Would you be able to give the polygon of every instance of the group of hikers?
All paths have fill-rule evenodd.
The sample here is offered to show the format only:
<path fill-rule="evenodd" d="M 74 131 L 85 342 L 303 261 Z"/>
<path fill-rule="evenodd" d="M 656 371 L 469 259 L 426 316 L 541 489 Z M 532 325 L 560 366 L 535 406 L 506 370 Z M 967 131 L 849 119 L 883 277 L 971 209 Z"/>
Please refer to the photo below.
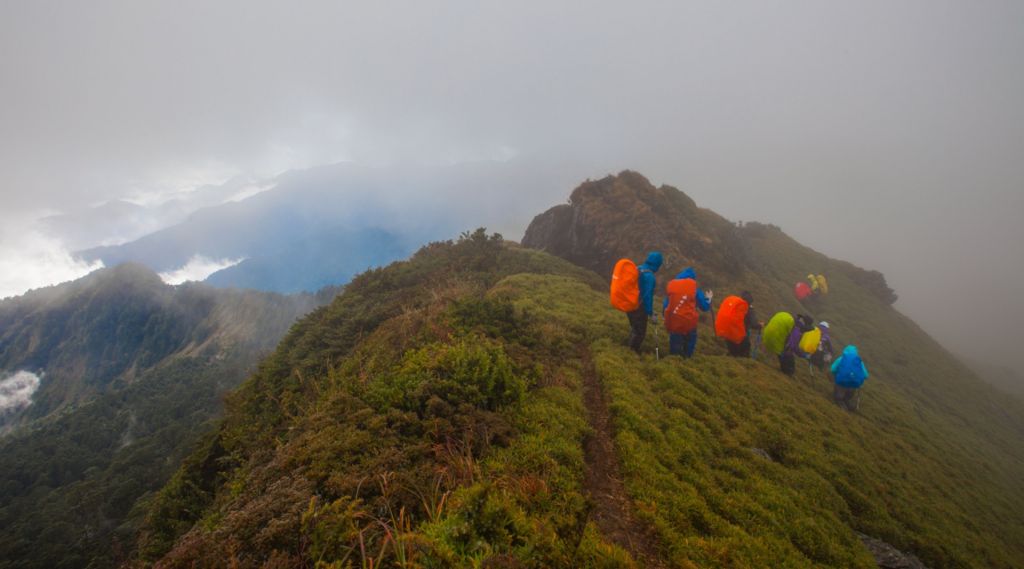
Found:
<path fill-rule="evenodd" d="M 721 302 L 716 317 L 712 304 L 713 292 L 699 288 L 694 269 L 687 267 L 667 284 L 661 310 L 664 324 L 669 336 L 669 354 L 689 358 L 693 355 L 698 341 L 697 326 L 701 312 L 711 312 L 716 336 L 723 337 L 729 356 L 756 358 L 758 346 L 762 341 L 766 349 L 777 356 L 781 371 L 789 376 L 795 374 L 797 358 L 807 359 L 810 366 L 829 370 L 835 380 L 834 397 L 837 404 L 846 410 L 855 411 L 859 405 L 858 390 L 869 375 L 855 345 L 846 346 L 839 357 L 834 359 L 828 322 L 815 323 L 813 318 L 804 314 L 793 316 L 787 312 L 777 312 L 765 326 L 756 316 L 753 296 L 748 290 L 726 298 Z M 659 252 L 651 252 L 639 267 L 630 259 L 620 259 L 613 270 L 610 295 L 612 306 L 626 313 L 630 324 L 629 347 L 639 353 L 647 333 L 648 321 L 657 325 L 658 314 L 654 309 L 656 274 L 663 264 L 663 255 Z M 811 274 L 805 286 L 815 288 L 815 295 L 827 294 L 827 282 L 822 275 Z"/>
<path fill-rule="evenodd" d="M 794 286 L 794 294 L 798 300 L 803 301 L 809 299 L 813 299 L 820 296 L 824 296 L 828 294 L 828 282 L 824 275 L 815 275 L 812 273 L 807 275 L 806 281 L 799 281 Z"/>

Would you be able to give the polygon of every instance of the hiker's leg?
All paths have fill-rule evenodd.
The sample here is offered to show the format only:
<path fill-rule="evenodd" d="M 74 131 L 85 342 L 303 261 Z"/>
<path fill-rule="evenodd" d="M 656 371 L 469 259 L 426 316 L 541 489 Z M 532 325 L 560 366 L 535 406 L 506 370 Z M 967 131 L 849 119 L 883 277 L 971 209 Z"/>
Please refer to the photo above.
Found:
<path fill-rule="evenodd" d="M 685 335 L 684 356 L 686 358 L 691 358 L 694 352 L 697 342 L 697 331 L 696 329 Z"/>
<path fill-rule="evenodd" d="M 728 355 L 732 357 L 742 357 L 745 355 L 743 351 L 743 343 L 737 344 L 730 341 L 726 340 L 726 344 Z"/>
<path fill-rule="evenodd" d="M 647 314 L 640 308 L 627 314 L 631 329 L 629 343 L 630 347 L 635 351 L 639 353 L 646 334 L 647 322 Z"/>
<path fill-rule="evenodd" d="M 751 357 L 751 342 L 749 334 L 744 337 L 742 342 L 738 346 L 738 357 Z"/>
<path fill-rule="evenodd" d="M 849 411 L 855 411 L 858 405 L 857 398 L 857 388 L 852 388 L 837 386 L 837 389 L 841 391 L 842 405 L 843 408 Z"/>
<path fill-rule="evenodd" d="M 683 347 L 684 339 L 683 335 L 673 333 L 669 333 L 669 338 L 670 354 L 682 356 L 683 354 Z"/>
<path fill-rule="evenodd" d="M 834 388 L 834 399 L 837 405 L 846 410 L 845 394 L 843 388 L 837 384 L 836 384 Z"/>
<path fill-rule="evenodd" d="M 780 363 L 781 371 L 787 375 L 791 376 L 795 374 L 795 356 L 790 353 L 785 353 L 780 356 Z"/>

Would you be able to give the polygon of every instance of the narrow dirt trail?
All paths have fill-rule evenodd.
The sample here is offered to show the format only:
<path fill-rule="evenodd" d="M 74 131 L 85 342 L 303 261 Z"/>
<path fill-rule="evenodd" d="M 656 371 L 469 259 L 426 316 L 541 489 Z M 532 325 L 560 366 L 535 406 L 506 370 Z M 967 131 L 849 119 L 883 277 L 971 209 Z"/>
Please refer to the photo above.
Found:
<path fill-rule="evenodd" d="M 594 434 L 584 440 L 585 468 L 585 487 L 594 505 L 592 518 L 605 538 L 630 553 L 641 567 L 662 568 L 667 567 L 661 560 L 656 539 L 650 530 L 637 520 L 633 512 L 633 505 L 625 490 L 613 441 L 609 410 L 606 397 L 589 352 L 583 353 L 583 395 L 589 424 Z"/>

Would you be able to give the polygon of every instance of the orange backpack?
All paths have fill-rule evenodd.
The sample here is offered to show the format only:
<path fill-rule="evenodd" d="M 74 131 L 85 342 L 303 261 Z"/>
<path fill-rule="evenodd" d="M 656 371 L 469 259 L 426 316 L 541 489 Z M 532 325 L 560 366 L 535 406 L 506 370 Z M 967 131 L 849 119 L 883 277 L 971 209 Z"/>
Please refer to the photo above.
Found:
<path fill-rule="evenodd" d="M 723 338 L 732 343 L 737 344 L 741 343 L 746 335 L 745 321 L 749 308 L 748 302 L 737 296 L 729 296 L 723 300 L 718 312 L 715 324 L 716 335 Z"/>
<path fill-rule="evenodd" d="M 623 258 L 616 263 L 612 277 L 610 291 L 610 300 L 613 307 L 624 312 L 632 312 L 638 309 L 640 305 L 639 272 L 637 265 L 631 260 L 627 258 Z"/>
<path fill-rule="evenodd" d="M 668 304 L 664 313 L 664 319 L 666 328 L 669 332 L 677 334 L 688 334 L 696 328 L 699 317 L 696 304 L 696 295 L 697 285 L 694 279 L 687 278 L 671 280 L 665 289 L 668 296 Z"/>

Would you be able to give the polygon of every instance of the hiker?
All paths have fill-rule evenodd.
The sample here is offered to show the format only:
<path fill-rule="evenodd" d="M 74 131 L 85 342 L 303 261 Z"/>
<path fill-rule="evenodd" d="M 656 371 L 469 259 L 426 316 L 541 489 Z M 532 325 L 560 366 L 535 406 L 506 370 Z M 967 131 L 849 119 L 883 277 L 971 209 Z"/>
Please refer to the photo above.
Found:
<path fill-rule="evenodd" d="M 798 300 L 802 302 L 812 296 L 813 293 L 811 288 L 805 281 L 800 281 L 794 284 L 794 295 Z"/>
<path fill-rule="evenodd" d="M 793 316 L 787 312 L 778 312 L 770 318 L 768 323 L 763 329 L 763 335 L 762 340 L 766 350 L 780 357 L 785 349 L 786 342 L 795 325 Z"/>
<path fill-rule="evenodd" d="M 611 289 L 611 304 L 617 309 L 626 313 L 630 326 L 628 344 L 635 352 L 640 353 L 640 349 L 646 335 L 648 319 L 656 321 L 656 316 L 653 310 L 653 300 L 656 283 L 655 273 L 660 269 L 663 259 L 661 252 L 650 252 L 645 262 L 638 267 L 631 259 L 621 259 L 616 263 L 612 278 Z"/>
<path fill-rule="evenodd" d="M 820 291 L 820 285 L 816 276 L 812 273 L 807 275 L 807 282 L 810 287 L 812 295 L 817 295 Z"/>
<path fill-rule="evenodd" d="M 823 321 L 818 324 L 818 329 L 821 335 L 817 348 L 810 357 L 810 363 L 814 366 L 823 370 L 831 365 L 833 357 L 833 348 L 830 339 L 830 326 L 828 322 Z"/>
<path fill-rule="evenodd" d="M 868 372 L 865 365 L 859 356 L 856 346 L 848 345 L 844 349 L 841 356 L 832 363 L 831 370 L 835 380 L 834 399 L 839 406 L 849 411 L 856 411 L 859 407 L 858 391 L 868 377 Z"/>
<path fill-rule="evenodd" d="M 670 347 L 670 354 L 689 358 L 693 355 L 697 341 L 697 325 L 699 318 L 698 310 L 706 312 L 711 308 L 711 299 L 713 295 L 710 291 L 706 293 L 697 286 L 695 271 L 688 267 L 678 274 L 675 279 L 669 282 L 666 288 L 666 297 L 663 304 L 665 326 L 669 333 Z"/>
<path fill-rule="evenodd" d="M 729 356 L 736 357 L 751 357 L 751 335 L 762 330 L 763 324 L 758 320 L 754 310 L 752 294 L 748 291 L 743 291 L 739 297 L 730 296 L 723 301 L 716 319 L 716 334 L 724 338 Z"/>
<path fill-rule="evenodd" d="M 824 275 L 818 273 L 817 277 L 817 281 L 819 290 L 819 293 L 823 296 L 827 295 L 829 291 L 828 282 Z"/>
<path fill-rule="evenodd" d="M 787 375 L 793 376 L 795 372 L 795 359 L 800 350 L 800 342 L 806 332 L 810 331 L 814 328 L 813 319 L 800 313 L 796 318 L 792 329 L 779 356 L 780 370 Z"/>

